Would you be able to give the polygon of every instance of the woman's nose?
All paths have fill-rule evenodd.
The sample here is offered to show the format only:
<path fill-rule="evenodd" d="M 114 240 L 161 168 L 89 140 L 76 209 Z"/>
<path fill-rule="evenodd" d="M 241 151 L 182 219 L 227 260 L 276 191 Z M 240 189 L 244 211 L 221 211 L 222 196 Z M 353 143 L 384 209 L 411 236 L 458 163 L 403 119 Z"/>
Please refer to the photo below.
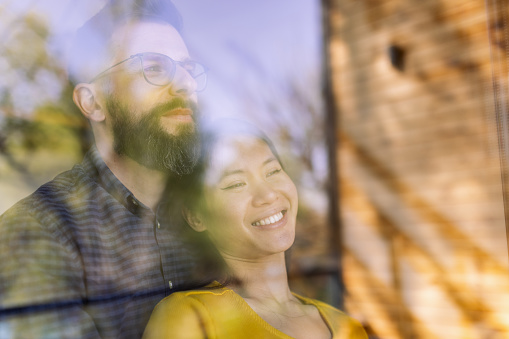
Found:
<path fill-rule="evenodd" d="M 276 190 L 269 184 L 265 183 L 260 183 L 255 189 L 253 200 L 253 205 L 258 206 L 267 205 L 271 204 L 278 199 L 278 194 Z"/>

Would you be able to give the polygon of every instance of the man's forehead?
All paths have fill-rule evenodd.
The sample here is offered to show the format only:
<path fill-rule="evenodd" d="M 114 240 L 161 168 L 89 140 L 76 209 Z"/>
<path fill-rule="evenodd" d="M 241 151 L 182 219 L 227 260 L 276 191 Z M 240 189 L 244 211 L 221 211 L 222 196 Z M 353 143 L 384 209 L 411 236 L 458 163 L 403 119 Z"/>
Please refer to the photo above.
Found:
<path fill-rule="evenodd" d="M 113 50 L 117 57 L 122 59 L 134 54 L 146 52 L 154 52 L 167 55 L 175 60 L 185 60 L 189 58 L 189 54 L 186 46 L 181 36 L 175 28 L 168 23 L 147 21 L 134 21 L 125 24 L 116 29 L 111 39 Z"/>

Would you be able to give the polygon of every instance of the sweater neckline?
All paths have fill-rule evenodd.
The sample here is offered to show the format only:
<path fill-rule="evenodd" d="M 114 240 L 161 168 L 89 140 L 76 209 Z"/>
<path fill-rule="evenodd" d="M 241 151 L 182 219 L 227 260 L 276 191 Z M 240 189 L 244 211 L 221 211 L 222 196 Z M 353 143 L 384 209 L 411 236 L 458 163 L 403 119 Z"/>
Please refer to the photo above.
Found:
<path fill-rule="evenodd" d="M 294 339 L 294 338 L 272 326 L 252 309 L 250 305 L 238 294 L 230 288 L 225 286 L 216 281 L 215 281 L 206 287 L 218 288 L 218 287 L 231 294 L 244 309 L 248 313 L 255 319 L 257 323 L 267 330 L 273 334 L 286 339 Z M 302 304 L 314 306 L 318 310 L 319 314 L 331 333 L 331 337 L 334 337 L 335 334 L 330 320 L 327 315 L 321 307 L 312 299 L 301 296 L 293 292 L 291 292 Z"/>

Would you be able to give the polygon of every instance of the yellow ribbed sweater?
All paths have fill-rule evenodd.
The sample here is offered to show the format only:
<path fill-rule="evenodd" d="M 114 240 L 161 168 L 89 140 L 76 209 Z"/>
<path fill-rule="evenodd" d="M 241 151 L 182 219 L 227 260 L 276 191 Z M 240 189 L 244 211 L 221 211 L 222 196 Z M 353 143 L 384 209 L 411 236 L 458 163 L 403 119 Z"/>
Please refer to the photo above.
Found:
<path fill-rule="evenodd" d="M 153 312 L 144 334 L 144 339 L 161 339 L 165 338 L 178 339 L 232 339 L 239 338 L 248 339 L 252 338 L 283 339 L 290 339 L 291 337 L 271 326 L 253 311 L 243 298 L 230 289 L 219 285 L 218 287 L 201 290 L 194 290 L 175 293 L 161 301 L 156 307 Z M 294 294 L 302 303 L 315 306 L 328 326 L 332 333 L 333 339 L 367 339 L 366 333 L 358 322 L 337 309 L 320 301 L 307 298 Z"/>

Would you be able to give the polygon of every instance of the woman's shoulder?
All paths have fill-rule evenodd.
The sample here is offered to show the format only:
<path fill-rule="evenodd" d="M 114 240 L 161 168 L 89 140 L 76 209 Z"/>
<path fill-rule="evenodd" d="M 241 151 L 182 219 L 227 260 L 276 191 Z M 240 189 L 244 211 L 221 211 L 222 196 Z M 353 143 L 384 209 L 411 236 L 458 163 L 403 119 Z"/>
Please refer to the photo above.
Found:
<path fill-rule="evenodd" d="M 197 303 L 202 304 L 206 304 L 211 301 L 218 301 L 223 300 L 225 296 L 229 296 L 234 293 L 231 289 L 223 286 L 219 282 L 214 282 L 210 284 L 201 288 L 194 289 L 175 292 L 161 300 L 157 305 L 156 308 L 175 307 L 175 305 L 189 305 Z"/>
<path fill-rule="evenodd" d="M 176 292 L 165 298 L 158 303 L 153 311 L 145 331 L 144 338 L 201 338 L 206 337 L 202 333 L 213 333 L 213 328 L 214 320 L 231 312 L 231 290 L 222 286 L 215 285 L 204 288 Z"/>

